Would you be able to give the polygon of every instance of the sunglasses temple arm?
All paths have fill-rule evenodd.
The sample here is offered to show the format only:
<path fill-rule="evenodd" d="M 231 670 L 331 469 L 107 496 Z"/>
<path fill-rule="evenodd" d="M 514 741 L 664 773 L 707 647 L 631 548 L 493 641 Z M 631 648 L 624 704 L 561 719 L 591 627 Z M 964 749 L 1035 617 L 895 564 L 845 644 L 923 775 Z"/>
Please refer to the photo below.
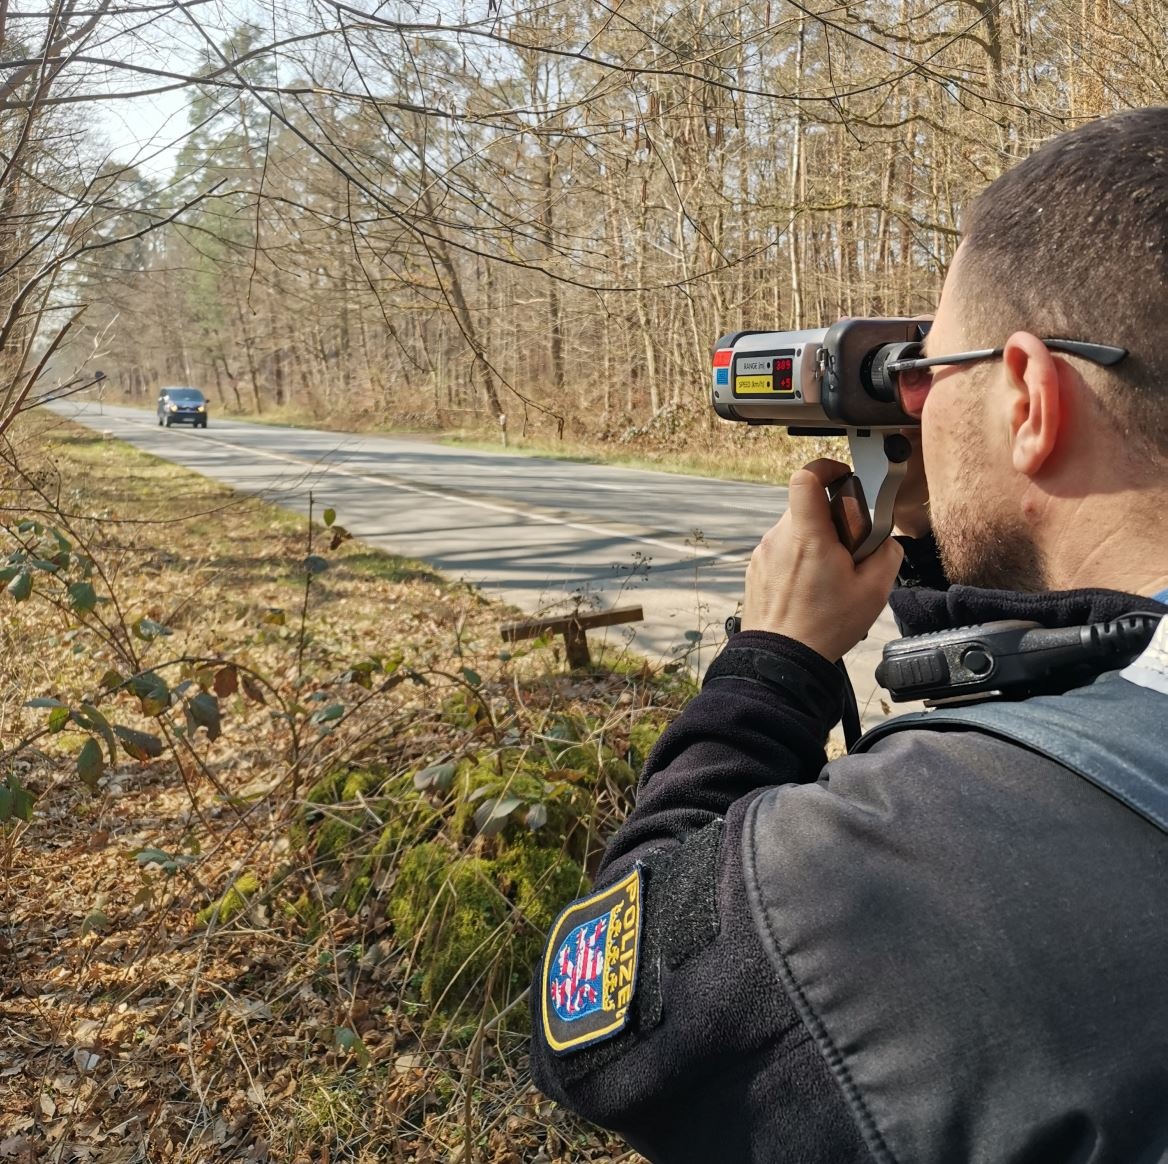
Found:
<path fill-rule="evenodd" d="M 1004 348 L 994 348 L 955 354 L 948 356 L 910 359 L 891 362 L 886 366 L 886 370 L 893 373 L 917 370 L 934 367 L 965 364 L 983 360 L 996 358 L 1002 355 Z"/>

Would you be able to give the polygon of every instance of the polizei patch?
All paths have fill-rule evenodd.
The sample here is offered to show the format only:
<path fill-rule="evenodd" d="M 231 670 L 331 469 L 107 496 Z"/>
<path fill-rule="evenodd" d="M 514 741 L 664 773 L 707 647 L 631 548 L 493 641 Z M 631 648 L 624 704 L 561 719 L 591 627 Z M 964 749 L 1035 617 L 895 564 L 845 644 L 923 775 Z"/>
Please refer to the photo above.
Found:
<path fill-rule="evenodd" d="M 557 1054 L 584 1047 L 617 1034 L 627 1025 L 636 982 L 642 909 L 642 876 L 639 868 L 614 885 L 572 904 L 561 914 L 552 930 L 543 965 L 543 1028 L 547 1043 Z"/>

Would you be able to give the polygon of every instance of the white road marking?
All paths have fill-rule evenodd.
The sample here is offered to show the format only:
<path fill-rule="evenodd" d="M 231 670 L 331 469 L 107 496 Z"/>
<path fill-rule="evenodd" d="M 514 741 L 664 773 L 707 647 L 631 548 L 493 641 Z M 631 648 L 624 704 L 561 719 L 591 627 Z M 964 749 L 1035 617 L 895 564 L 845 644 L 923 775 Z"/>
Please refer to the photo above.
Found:
<path fill-rule="evenodd" d="M 385 485 L 414 494 L 455 502 L 536 522 L 629 541 L 664 549 L 686 556 L 732 564 L 742 564 L 748 560 L 745 556 L 710 552 L 698 555 L 693 552 L 697 547 L 625 533 L 613 528 L 568 520 L 498 503 L 469 498 L 456 493 L 406 484 L 388 476 L 364 474 L 290 455 L 251 448 L 209 436 L 204 432 L 197 440 L 217 444 L 230 449 L 342 476 L 381 486 Z M 149 423 L 126 419 L 126 423 L 137 424 L 150 429 Z"/>

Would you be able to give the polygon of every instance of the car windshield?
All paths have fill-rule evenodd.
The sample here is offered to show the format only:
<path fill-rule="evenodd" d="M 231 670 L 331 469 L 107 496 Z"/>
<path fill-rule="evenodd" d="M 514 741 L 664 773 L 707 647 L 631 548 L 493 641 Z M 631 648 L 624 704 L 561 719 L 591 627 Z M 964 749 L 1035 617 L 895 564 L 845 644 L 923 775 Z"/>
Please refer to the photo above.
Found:
<path fill-rule="evenodd" d="M 199 390 L 186 388 L 166 389 L 166 394 L 170 400 L 180 403 L 190 403 L 197 404 L 204 403 L 205 398 Z"/>

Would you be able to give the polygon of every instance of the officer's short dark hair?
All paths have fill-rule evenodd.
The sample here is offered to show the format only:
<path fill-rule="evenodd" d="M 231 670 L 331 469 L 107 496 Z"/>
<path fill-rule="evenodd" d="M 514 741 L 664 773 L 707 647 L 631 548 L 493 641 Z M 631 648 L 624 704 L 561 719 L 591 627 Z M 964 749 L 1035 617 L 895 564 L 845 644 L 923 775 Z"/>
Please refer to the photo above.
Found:
<path fill-rule="evenodd" d="M 1073 338 L 1126 347 L 1131 355 L 1111 371 L 1091 374 L 1102 387 L 1102 407 L 1124 437 L 1161 457 L 1168 452 L 1168 106 L 1127 111 L 1088 124 L 1054 138 L 994 182 L 972 204 L 965 219 L 962 270 L 971 316 L 969 334 L 979 344 L 998 346 L 1015 330 L 1026 330 L 1043 337 Z"/>

